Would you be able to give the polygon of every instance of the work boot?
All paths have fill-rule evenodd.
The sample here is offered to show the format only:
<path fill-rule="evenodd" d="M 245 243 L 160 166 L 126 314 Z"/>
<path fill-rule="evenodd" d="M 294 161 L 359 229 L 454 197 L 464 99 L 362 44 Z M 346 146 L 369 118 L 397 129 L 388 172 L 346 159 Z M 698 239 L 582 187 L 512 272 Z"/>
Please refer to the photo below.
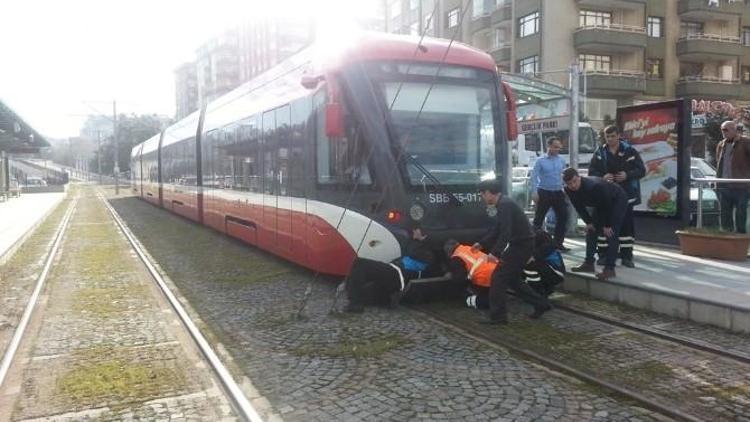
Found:
<path fill-rule="evenodd" d="M 552 305 L 545 305 L 547 306 L 539 307 L 535 307 L 535 308 L 534 312 L 529 315 L 530 320 L 531 319 L 539 319 L 543 314 L 552 309 Z"/>
<path fill-rule="evenodd" d="M 556 249 L 561 252 L 569 252 L 571 249 L 561 244 L 557 246 Z"/>
<path fill-rule="evenodd" d="M 591 272 L 591 273 L 595 272 L 595 267 L 593 263 L 591 262 L 583 262 L 582 264 L 576 267 L 572 267 L 571 270 L 573 272 Z"/>
<path fill-rule="evenodd" d="M 622 266 L 629 268 L 635 268 L 635 265 L 632 259 L 622 259 L 621 262 Z"/>
<path fill-rule="evenodd" d="M 606 281 L 617 276 L 616 275 L 614 268 L 610 268 L 606 267 L 602 270 L 602 272 L 596 274 L 596 278 L 601 281 Z"/>

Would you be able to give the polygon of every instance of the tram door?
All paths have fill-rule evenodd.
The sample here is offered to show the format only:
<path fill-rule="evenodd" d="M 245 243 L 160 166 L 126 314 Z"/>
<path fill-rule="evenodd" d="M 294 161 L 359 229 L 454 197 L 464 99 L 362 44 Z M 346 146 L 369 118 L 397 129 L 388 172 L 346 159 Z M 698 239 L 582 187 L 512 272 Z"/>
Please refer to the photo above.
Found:
<path fill-rule="evenodd" d="M 293 243 L 292 228 L 292 195 L 290 187 L 291 177 L 290 163 L 292 143 L 291 116 L 290 106 L 286 105 L 275 110 L 275 116 L 277 140 L 275 163 L 277 188 L 276 190 L 277 202 L 276 222 L 277 242 L 278 250 L 283 253 L 287 253 L 291 252 Z"/>

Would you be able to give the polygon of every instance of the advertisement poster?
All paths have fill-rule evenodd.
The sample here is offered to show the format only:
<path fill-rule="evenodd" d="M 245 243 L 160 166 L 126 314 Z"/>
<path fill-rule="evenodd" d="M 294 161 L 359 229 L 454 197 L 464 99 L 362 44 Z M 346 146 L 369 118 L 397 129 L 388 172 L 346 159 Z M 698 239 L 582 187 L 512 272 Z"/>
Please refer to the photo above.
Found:
<path fill-rule="evenodd" d="M 666 216 L 673 216 L 677 214 L 678 194 L 678 134 L 679 108 L 672 103 L 667 103 L 660 107 L 651 107 L 639 110 L 638 108 L 618 110 L 618 119 L 623 132 L 622 136 L 638 150 L 646 168 L 646 174 L 641 180 L 641 204 L 634 208 L 638 211 L 651 212 Z"/>

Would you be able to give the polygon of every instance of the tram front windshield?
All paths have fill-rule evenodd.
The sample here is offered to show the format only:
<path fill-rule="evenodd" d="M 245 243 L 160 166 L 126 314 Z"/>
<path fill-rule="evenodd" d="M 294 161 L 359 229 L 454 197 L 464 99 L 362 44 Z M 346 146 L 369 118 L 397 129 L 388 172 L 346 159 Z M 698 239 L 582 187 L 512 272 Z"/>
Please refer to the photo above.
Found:
<path fill-rule="evenodd" d="M 411 66 L 404 64 L 393 64 L 380 66 L 381 76 L 387 75 L 379 82 L 395 135 L 404 153 L 413 158 L 407 161 L 408 176 L 412 185 L 424 185 L 435 184 L 413 162 L 419 163 L 443 185 L 457 185 L 476 184 L 484 177 L 491 177 L 495 170 L 495 125 L 492 111 L 495 105 L 492 73 L 476 69 L 460 67 L 415 64 Z"/>

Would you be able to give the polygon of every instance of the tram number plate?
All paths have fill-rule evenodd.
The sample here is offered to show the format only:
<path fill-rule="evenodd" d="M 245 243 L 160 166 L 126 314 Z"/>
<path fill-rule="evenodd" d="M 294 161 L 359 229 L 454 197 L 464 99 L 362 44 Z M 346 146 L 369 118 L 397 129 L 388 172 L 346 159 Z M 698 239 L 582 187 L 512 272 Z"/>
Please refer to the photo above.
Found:
<path fill-rule="evenodd" d="M 481 201 L 481 197 L 479 193 L 473 192 L 475 193 L 454 193 L 454 196 L 461 202 L 477 202 Z M 450 198 L 447 193 L 430 193 L 429 196 L 429 203 L 433 204 L 450 203 Z"/>

